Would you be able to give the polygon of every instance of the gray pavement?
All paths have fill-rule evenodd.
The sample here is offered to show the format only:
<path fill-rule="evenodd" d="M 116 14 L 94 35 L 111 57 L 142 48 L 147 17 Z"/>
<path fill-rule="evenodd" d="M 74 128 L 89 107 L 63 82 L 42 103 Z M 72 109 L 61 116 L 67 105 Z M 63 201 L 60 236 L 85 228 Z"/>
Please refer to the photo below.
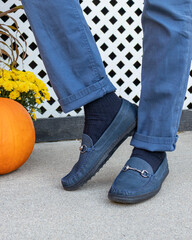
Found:
<path fill-rule="evenodd" d="M 0 176 L 0 240 L 96 240 L 122 240 L 120 239 L 139 240 L 192 240 L 192 166 L 191 162 L 192 154 L 192 132 L 179 133 L 179 139 L 176 151 L 168 154 L 169 160 L 170 172 L 159 194 L 147 201 L 139 204 L 131 205 L 116 204 L 109 201 L 107 195 L 109 189 L 114 179 L 119 172 L 131 153 L 132 148 L 129 144 L 129 140 L 125 141 L 107 163 L 96 176 L 79 190 L 72 192 L 68 192 L 63 189 L 61 185 L 60 180 L 71 168 L 78 158 L 80 141 L 71 141 L 48 143 L 39 143 L 35 145 L 33 152 L 28 160 L 20 169 L 7 175 Z"/>

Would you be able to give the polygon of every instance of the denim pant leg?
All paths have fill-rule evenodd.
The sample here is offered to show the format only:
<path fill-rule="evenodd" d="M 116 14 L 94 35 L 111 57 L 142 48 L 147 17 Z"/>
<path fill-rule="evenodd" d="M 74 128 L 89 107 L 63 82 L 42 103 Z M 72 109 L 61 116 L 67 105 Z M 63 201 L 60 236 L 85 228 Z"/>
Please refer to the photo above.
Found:
<path fill-rule="evenodd" d="M 138 112 L 138 123 L 137 130 L 131 142 L 132 146 L 153 151 L 172 151 L 176 148 L 177 133 L 187 86 L 191 61 L 191 52 L 192 40 L 191 36 L 192 28 L 192 0 L 145 0 L 144 5 L 144 9 L 142 17 L 142 23 L 144 35 L 143 44 L 142 86 L 140 102 Z"/>
<path fill-rule="evenodd" d="M 94 39 L 87 24 L 78 0 L 22 0 L 22 3 L 32 29 L 43 61 L 52 86 L 58 98 L 60 105 L 65 113 L 80 107 L 108 93 L 116 90 L 106 74 L 104 66 Z"/>

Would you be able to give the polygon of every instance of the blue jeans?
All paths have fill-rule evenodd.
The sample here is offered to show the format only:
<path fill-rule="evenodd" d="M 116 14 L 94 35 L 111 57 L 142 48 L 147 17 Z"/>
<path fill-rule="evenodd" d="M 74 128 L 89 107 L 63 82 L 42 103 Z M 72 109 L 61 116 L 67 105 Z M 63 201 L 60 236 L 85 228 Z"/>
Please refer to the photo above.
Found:
<path fill-rule="evenodd" d="M 131 141 L 131 145 L 152 151 L 173 151 L 176 145 L 178 128 L 185 96 L 190 68 L 192 51 L 191 47 L 192 43 L 192 0 L 145 0 L 142 18 L 142 23 L 144 35 L 143 44 L 142 77 L 142 86 L 138 114 L 137 130 Z M 109 79 L 105 71 L 104 66 L 94 39 L 84 17 L 78 0 L 48 0 L 44 1 L 36 0 L 21 0 L 35 37 L 40 53 L 53 88 L 58 98 L 58 100 L 64 112 L 68 112 L 86 104 L 110 92 L 116 91 Z"/>

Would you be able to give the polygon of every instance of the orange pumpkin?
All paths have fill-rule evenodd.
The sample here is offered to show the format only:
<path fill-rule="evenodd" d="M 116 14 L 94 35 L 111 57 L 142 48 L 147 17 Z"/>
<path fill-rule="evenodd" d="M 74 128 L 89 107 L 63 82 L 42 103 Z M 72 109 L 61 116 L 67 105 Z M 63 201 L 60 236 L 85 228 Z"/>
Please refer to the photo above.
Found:
<path fill-rule="evenodd" d="M 27 111 L 22 105 L 15 101 L 7 98 L 0 98 L 0 175 L 8 173 L 13 171 L 20 167 L 20 166 L 26 162 L 33 150 L 35 142 L 35 131 L 33 122 L 30 115 Z"/>

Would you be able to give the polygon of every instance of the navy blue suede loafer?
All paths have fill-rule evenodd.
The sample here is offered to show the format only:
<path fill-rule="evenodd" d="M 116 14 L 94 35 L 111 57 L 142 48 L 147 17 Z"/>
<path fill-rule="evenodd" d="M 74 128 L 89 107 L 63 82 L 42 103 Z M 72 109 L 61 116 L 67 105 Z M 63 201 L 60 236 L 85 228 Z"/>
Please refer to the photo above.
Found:
<path fill-rule="evenodd" d="M 116 178 L 108 194 L 108 198 L 112 201 L 122 203 L 136 203 L 141 202 L 150 198 L 156 195 L 160 189 L 163 182 L 169 172 L 167 158 L 166 156 L 156 172 L 154 174 L 152 167 L 144 160 L 137 157 L 131 157 L 127 162 L 119 174 Z"/>
<path fill-rule="evenodd" d="M 87 135 L 83 133 L 82 140 L 82 144 L 80 148 L 80 154 L 78 162 L 74 166 L 70 172 L 66 176 L 61 179 L 61 182 L 65 190 L 76 190 L 90 179 L 92 178 L 107 161 L 112 155 L 115 151 L 126 138 L 133 133 L 136 127 L 137 110 L 137 106 L 123 99 L 121 106 L 119 111 L 112 122 L 102 135 L 97 142 L 93 145 L 92 139 Z"/>

